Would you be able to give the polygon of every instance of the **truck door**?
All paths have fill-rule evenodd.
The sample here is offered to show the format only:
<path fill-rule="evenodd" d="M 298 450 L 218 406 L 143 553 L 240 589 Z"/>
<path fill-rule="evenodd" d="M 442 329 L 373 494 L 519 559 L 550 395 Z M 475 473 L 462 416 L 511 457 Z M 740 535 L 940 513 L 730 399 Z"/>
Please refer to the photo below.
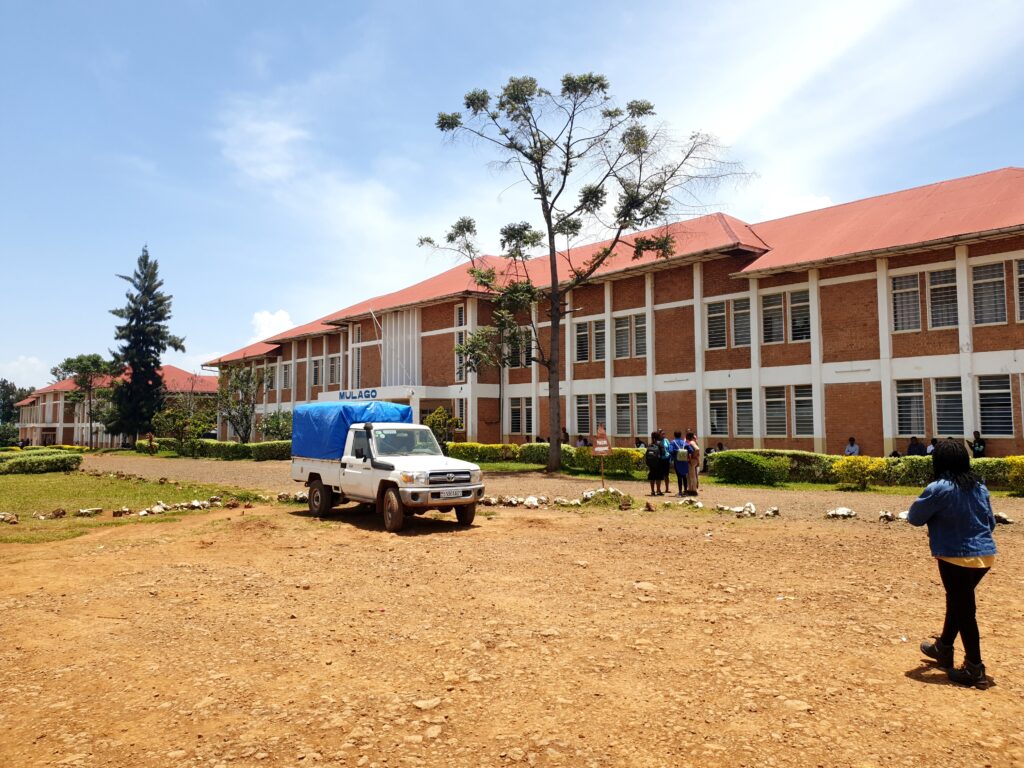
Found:
<path fill-rule="evenodd" d="M 345 494 L 350 498 L 371 500 L 375 497 L 374 480 L 372 472 L 370 446 L 368 437 L 364 429 L 354 429 L 350 432 L 344 459 L 345 466 L 342 476 L 342 487 Z"/>

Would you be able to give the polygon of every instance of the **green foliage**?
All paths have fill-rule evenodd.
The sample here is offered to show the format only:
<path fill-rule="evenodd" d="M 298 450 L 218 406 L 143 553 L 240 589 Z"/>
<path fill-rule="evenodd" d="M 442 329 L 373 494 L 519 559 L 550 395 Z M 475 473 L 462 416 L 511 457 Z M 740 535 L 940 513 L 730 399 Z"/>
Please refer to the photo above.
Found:
<path fill-rule="evenodd" d="M 447 446 L 450 457 L 475 463 L 483 462 L 514 461 L 519 460 L 519 446 L 512 444 L 484 444 L 473 442 L 449 442 Z"/>
<path fill-rule="evenodd" d="M 1024 495 L 1024 456 L 1015 456 L 1005 459 L 1007 485 L 1012 494 L 1017 495 Z"/>
<path fill-rule="evenodd" d="M 0 426 L 0 447 L 7 447 L 12 446 L 16 447 L 19 437 L 18 427 L 13 423 L 2 423 Z"/>
<path fill-rule="evenodd" d="M 549 443 L 524 443 L 519 446 L 519 461 L 528 464 L 544 465 L 548 462 L 549 447 Z"/>
<path fill-rule="evenodd" d="M 834 463 L 834 471 L 840 486 L 857 490 L 866 490 L 871 483 L 886 483 L 888 466 L 886 460 L 882 458 L 866 456 L 843 456 Z"/>
<path fill-rule="evenodd" d="M 196 455 L 200 457 L 228 460 L 251 459 L 252 455 L 251 444 L 246 443 L 230 442 L 207 439 L 199 440 Z"/>
<path fill-rule="evenodd" d="M 742 449 L 744 453 L 767 457 L 782 457 L 788 460 L 789 466 L 789 473 L 788 480 L 792 482 L 802 482 L 835 483 L 836 479 L 833 469 L 834 463 L 841 457 L 804 451 L 765 449 Z M 724 453 L 716 453 L 708 455 L 708 464 L 709 474 L 718 475 L 717 462 L 719 457 L 736 451 L 728 451 Z"/>
<path fill-rule="evenodd" d="M 86 415 L 89 425 L 89 446 L 94 447 L 93 423 L 108 415 L 111 377 L 121 373 L 121 367 L 95 353 L 90 353 L 67 358 L 50 370 L 56 382 L 71 378 L 78 389 L 65 393 L 65 401 L 72 403 L 84 402 Z"/>
<path fill-rule="evenodd" d="M 104 421 L 107 433 L 132 436 L 152 431 L 152 419 L 162 404 L 163 383 L 158 371 L 162 354 L 168 349 L 185 352 L 184 340 L 169 333 L 168 321 L 171 317 L 171 296 L 162 292 L 163 283 L 158 274 L 158 261 L 150 258 L 147 247 L 143 247 L 132 276 L 117 275 L 132 287 L 126 294 L 127 304 L 123 307 L 111 310 L 112 314 L 125 322 L 115 327 L 115 339 L 120 343 L 115 355 L 115 361 L 120 367 L 129 369 L 128 379 L 115 384 L 111 398 L 111 409 Z"/>
<path fill-rule="evenodd" d="M 153 418 L 153 429 L 163 437 L 171 437 L 174 441 L 174 450 L 181 456 L 196 456 L 198 449 L 198 443 L 202 435 L 210 431 L 216 422 L 215 404 L 210 397 L 197 396 L 191 393 L 183 393 L 166 398 L 163 407 Z"/>
<path fill-rule="evenodd" d="M 784 456 L 765 456 L 745 451 L 726 451 L 719 454 L 714 454 L 716 476 L 726 483 L 734 484 L 775 486 L 784 483 L 789 479 L 790 463 Z"/>
<path fill-rule="evenodd" d="M 19 419 L 18 409 L 14 404 L 29 396 L 34 389 L 19 387 L 7 379 L 0 378 L 0 425 L 8 426 L 16 424 Z M 0 433 L 0 439 L 2 439 L 2 433 Z"/>
<path fill-rule="evenodd" d="M 886 485 L 925 486 L 933 480 L 933 468 L 931 456 L 904 456 L 885 458 L 886 467 L 876 480 Z"/>
<path fill-rule="evenodd" d="M 248 444 L 252 458 L 257 461 L 274 460 L 287 460 L 291 458 L 291 439 L 287 440 L 269 441 Z"/>
<path fill-rule="evenodd" d="M 240 443 L 247 443 L 251 439 L 255 422 L 256 403 L 263 383 L 263 369 L 253 370 L 247 367 L 228 367 L 221 370 L 218 386 L 217 401 L 217 409 L 232 427 Z"/>
<path fill-rule="evenodd" d="M 428 415 L 424 420 L 424 425 L 429 427 L 438 443 L 443 446 L 453 438 L 454 432 L 463 430 L 463 425 L 460 419 L 449 414 L 445 408 L 439 406 L 435 411 Z"/>
<path fill-rule="evenodd" d="M 290 441 L 292 437 L 293 413 L 289 410 L 277 410 L 266 414 L 260 423 L 259 429 L 266 441 Z"/>
<path fill-rule="evenodd" d="M 68 472 L 78 469 L 82 461 L 82 454 L 73 452 L 58 451 L 48 452 L 24 453 L 8 461 L 0 462 L 0 474 L 36 474 L 52 472 Z"/>
<path fill-rule="evenodd" d="M 1016 456 L 1017 457 L 972 459 L 971 464 L 972 470 L 980 476 L 989 488 L 1005 488 L 1024 493 L 1024 477 L 1018 478 L 1018 488 L 1014 488 L 1009 476 L 1011 467 L 1017 462 L 1024 461 L 1024 457 Z M 929 483 L 932 477 L 929 473 L 928 478 Z"/>

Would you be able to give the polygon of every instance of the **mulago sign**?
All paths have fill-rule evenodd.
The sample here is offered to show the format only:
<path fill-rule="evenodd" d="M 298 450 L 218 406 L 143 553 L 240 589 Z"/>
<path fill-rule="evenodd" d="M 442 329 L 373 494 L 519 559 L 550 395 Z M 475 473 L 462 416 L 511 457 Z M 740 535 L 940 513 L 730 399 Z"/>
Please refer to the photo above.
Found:
<path fill-rule="evenodd" d="M 338 400 L 373 400 L 377 399 L 378 393 L 376 389 L 363 389 L 357 390 L 342 391 L 338 392 Z"/>

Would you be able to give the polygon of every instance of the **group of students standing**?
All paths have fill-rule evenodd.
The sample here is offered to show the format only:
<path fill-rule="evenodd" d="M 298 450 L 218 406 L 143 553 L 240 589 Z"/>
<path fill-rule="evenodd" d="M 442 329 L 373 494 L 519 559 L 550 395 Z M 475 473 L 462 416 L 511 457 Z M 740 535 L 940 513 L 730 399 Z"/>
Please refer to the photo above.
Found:
<path fill-rule="evenodd" d="M 660 496 L 670 492 L 670 476 L 673 470 L 676 476 L 679 496 L 696 496 L 699 488 L 699 470 L 701 458 L 701 451 L 694 432 L 687 431 L 684 439 L 682 431 L 674 432 L 673 440 L 668 439 L 664 430 L 651 432 L 651 438 L 644 455 L 652 496 Z"/>

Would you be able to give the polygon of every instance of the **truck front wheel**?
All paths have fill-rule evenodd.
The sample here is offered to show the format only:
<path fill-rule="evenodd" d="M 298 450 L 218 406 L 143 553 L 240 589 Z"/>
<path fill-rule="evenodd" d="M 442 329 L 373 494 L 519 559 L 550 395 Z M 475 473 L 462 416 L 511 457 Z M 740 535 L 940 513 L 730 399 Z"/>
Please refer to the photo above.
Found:
<path fill-rule="evenodd" d="M 472 524 L 475 518 L 476 503 L 469 504 L 456 507 L 456 514 L 459 525 L 464 526 L 468 526 Z"/>
<path fill-rule="evenodd" d="M 333 492 L 325 486 L 320 478 L 316 478 L 309 486 L 308 501 L 310 512 L 316 516 L 321 517 L 329 513 L 333 505 Z"/>
<path fill-rule="evenodd" d="M 404 524 L 404 507 L 398 489 L 394 487 L 388 487 L 384 493 L 382 503 L 384 521 L 385 529 L 390 532 L 396 532 L 402 529 Z"/>

